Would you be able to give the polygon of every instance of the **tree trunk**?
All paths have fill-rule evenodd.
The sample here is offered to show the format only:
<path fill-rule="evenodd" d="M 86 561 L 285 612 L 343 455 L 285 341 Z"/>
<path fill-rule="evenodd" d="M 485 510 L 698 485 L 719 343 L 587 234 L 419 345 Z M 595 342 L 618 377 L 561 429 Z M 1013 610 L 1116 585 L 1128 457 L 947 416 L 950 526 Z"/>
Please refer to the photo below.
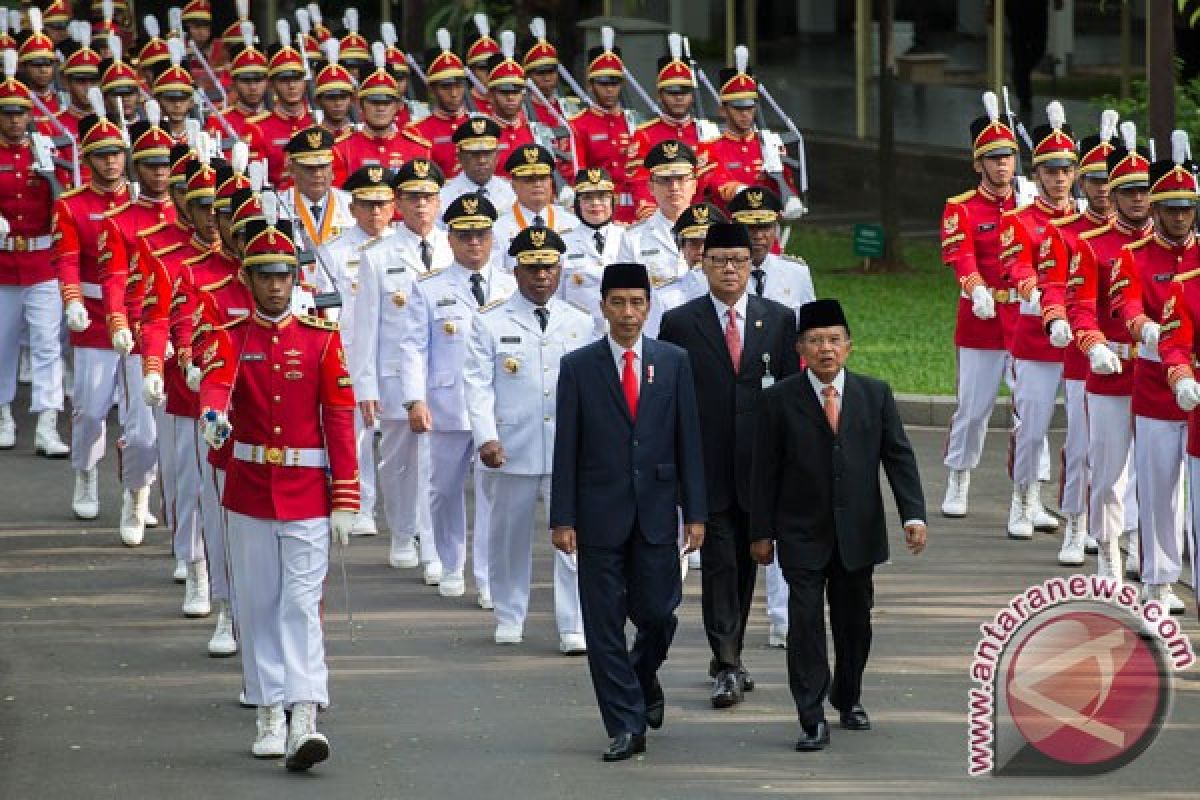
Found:
<path fill-rule="evenodd" d="M 879 60 L 880 66 L 879 89 L 879 176 L 878 191 L 881 221 L 884 235 L 884 256 L 876 261 L 875 267 L 884 270 L 898 270 L 903 268 L 899 218 L 895 204 L 895 186 L 896 182 L 894 120 L 896 66 L 892 35 L 895 7 L 895 0 L 879 0 Z"/>
<path fill-rule="evenodd" d="M 1175 126 L 1175 50 L 1172 2 L 1150 2 L 1147 7 L 1148 42 L 1152 43 L 1148 53 L 1149 108 L 1148 113 L 1149 130 L 1147 134 L 1155 140 L 1157 154 L 1161 157 L 1169 157 L 1170 134 Z"/>

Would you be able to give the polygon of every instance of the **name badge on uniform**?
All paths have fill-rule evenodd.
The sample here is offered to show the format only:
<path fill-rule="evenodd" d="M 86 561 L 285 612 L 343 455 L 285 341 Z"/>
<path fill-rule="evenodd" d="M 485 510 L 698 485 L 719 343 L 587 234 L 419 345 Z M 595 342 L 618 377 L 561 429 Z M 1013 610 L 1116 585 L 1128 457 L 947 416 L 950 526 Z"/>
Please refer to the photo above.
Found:
<path fill-rule="evenodd" d="M 499 339 L 501 344 L 520 344 L 522 338 L 518 336 L 503 336 Z"/>
<path fill-rule="evenodd" d="M 286 146 L 290 140 L 289 138 L 284 138 L 280 139 L 271 140 L 273 144 L 280 147 Z"/>
<path fill-rule="evenodd" d="M 737 169 L 741 167 L 741 162 L 726 162 L 726 166 L 731 169 Z"/>
<path fill-rule="evenodd" d="M 443 307 L 452 306 L 456 304 L 457 302 L 456 298 L 450 297 L 444 297 L 437 302 L 437 307 Z"/>
<path fill-rule="evenodd" d="M 977 232 L 987 232 L 992 230 L 996 228 L 996 223 L 985 223 L 977 225 Z"/>
<path fill-rule="evenodd" d="M 244 362 L 259 361 L 265 361 L 266 357 L 265 353 L 243 353 L 239 359 Z"/>
<path fill-rule="evenodd" d="M 432 141 L 435 144 L 443 144 L 451 142 L 451 137 L 447 136 L 442 136 L 440 137 L 434 137 Z"/>
<path fill-rule="evenodd" d="M 764 372 L 761 381 L 761 388 L 766 389 L 770 387 L 774 384 L 775 380 L 770 371 L 770 356 L 767 352 L 762 355 L 763 368 Z"/>
<path fill-rule="evenodd" d="M 660 250 L 656 248 L 655 249 L 645 250 L 640 250 L 640 255 L 645 256 L 655 255 L 659 254 Z"/>
<path fill-rule="evenodd" d="M 226 310 L 230 316 L 237 317 L 244 317 L 249 315 L 249 309 L 243 308 L 230 308 Z"/>
<path fill-rule="evenodd" d="M 568 259 L 579 259 L 585 257 L 585 253 L 568 253 L 567 256 Z"/>
<path fill-rule="evenodd" d="M 7 164 L 0 164 L 0 172 L 9 172 L 15 170 L 15 165 Z"/>
<path fill-rule="evenodd" d="M 603 141 L 609 138 L 607 133 L 599 133 L 590 135 L 590 139 L 594 141 Z"/>
<path fill-rule="evenodd" d="M 381 162 L 377 159 L 363 159 L 362 165 L 378 166 Z"/>
<path fill-rule="evenodd" d="M 388 267 L 386 270 L 386 274 L 396 274 L 404 272 L 407 268 L 404 266 L 400 266 L 396 267 Z"/>
<path fill-rule="evenodd" d="M 106 214 L 102 212 L 103 213 L 90 213 L 87 218 L 92 221 L 99 221 L 105 218 Z"/>
<path fill-rule="evenodd" d="M 1154 282 L 1164 283 L 1172 281 L 1174 277 L 1174 273 L 1162 273 L 1153 275 Z"/>

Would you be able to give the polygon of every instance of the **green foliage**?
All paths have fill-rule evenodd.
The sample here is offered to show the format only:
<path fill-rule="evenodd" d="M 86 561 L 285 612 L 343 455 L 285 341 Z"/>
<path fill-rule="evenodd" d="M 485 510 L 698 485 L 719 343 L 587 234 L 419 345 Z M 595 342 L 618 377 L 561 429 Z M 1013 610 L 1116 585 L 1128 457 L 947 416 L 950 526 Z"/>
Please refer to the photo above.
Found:
<path fill-rule="evenodd" d="M 1131 97 L 1124 100 L 1112 95 L 1105 95 L 1091 102 L 1099 111 L 1108 108 L 1118 111 L 1122 120 L 1131 120 L 1135 122 L 1144 141 L 1149 130 L 1148 125 L 1149 89 L 1147 80 L 1133 80 L 1131 84 Z M 1194 142 L 1200 134 L 1200 77 L 1184 83 L 1177 81 L 1175 89 L 1175 106 L 1176 126 L 1188 132 Z M 1160 148 L 1166 144 L 1159 142 Z"/>
<path fill-rule="evenodd" d="M 514 3 L 509 0 L 454 0 L 454 2 L 447 2 L 433 9 L 426 15 L 424 37 L 425 41 L 432 44 L 436 41 L 436 31 L 440 28 L 446 28 L 451 34 L 456 47 L 462 51 L 461 43 L 477 32 L 472 19 L 475 13 L 485 13 L 491 22 L 491 36 L 499 41 L 499 32 L 505 29 L 511 29 L 518 33 L 518 41 L 522 38 L 525 30 L 517 30 Z"/>

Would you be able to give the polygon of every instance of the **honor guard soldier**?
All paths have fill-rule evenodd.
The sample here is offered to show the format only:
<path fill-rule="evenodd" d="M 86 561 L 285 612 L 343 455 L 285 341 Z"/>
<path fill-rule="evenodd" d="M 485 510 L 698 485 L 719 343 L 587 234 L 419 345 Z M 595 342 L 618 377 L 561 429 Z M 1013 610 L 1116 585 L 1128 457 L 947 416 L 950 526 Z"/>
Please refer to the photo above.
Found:
<path fill-rule="evenodd" d="M 536 508 L 539 496 L 549 507 L 559 364 L 563 356 L 593 340 L 594 324 L 590 316 L 553 297 L 558 287 L 565 244 L 554 230 L 543 226 L 523 228 L 508 249 L 515 261 L 516 292 L 500 305 L 477 315 L 472 322 L 464 371 L 468 417 L 480 458 L 489 471 L 485 477 L 492 502 L 489 533 L 489 582 L 497 623 L 493 640 L 502 646 L 521 643 L 529 604 L 533 542 L 545 540 L 535 536 Z M 587 650 L 580 610 L 575 556 L 554 552 L 554 602 L 560 653 L 579 656 Z"/>
<path fill-rule="evenodd" d="M 473 561 L 478 603 L 485 609 L 493 608 L 489 587 L 489 494 L 483 483 L 484 471 L 473 444 L 463 381 L 468 341 L 474 318 L 505 302 L 515 292 L 516 282 L 494 262 L 491 238 L 496 211 L 488 199 L 477 195 L 462 195 L 442 215 L 455 261 L 446 269 L 419 284 L 413 296 L 411 336 L 401 343 L 413 368 L 403 375 L 404 396 L 414 402 L 409 416 L 418 419 L 420 431 L 428 433 L 431 462 L 431 514 L 433 533 L 444 572 L 437 591 L 444 597 L 456 597 L 465 594 L 464 564 L 466 556 L 467 526 L 464 487 L 474 465 Z"/>
<path fill-rule="evenodd" d="M 242 20 L 239 24 L 240 36 L 229 69 L 232 80 L 233 92 L 228 101 L 219 111 L 211 114 L 207 123 L 207 130 L 223 144 L 222 150 L 227 152 L 232 145 L 231 139 L 246 141 L 251 127 L 251 120 L 262 116 L 266 111 L 266 103 L 268 64 L 267 58 L 254 44 L 255 29 L 253 22 Z M 264 154 L 252 153 L 252 158 L 258 158 Z"/>
<path fill-rule="evenodd" d="M 336 142 L 345 139 L 353 133 L 354 129 L 351 113 L 357 82 L 351 71 L 340 63 L 340 41 L 331 37 L 320 45 L 325 58 L 325 63 L 316 75 L 313 91 L 315 105 L 321 116 L 319 126 L 329 130 Z"/>
<path fill-rule="evenodd" d="M 459 173 L 444 184 L 441 194 L 441 206 L 446 209 L 461 195 L 472 193 L 484 196 L 498 209 L 511 207 L 516 198 L 509 181 L 496 175 L 498 156 L 499 138 L 502 132 L 499 124 L 493 118 L 476 116 L 463 123 L 455 132 L 453 138 L 458 156 Z"/>
<path fill-rule="evenodd" d="M 644 166 L 650 177 L 650 187 L 655 199 L 656 209 L 648 218 L 628 229 L 620 256 L 621 261 L 644 264 L 648 269 L 652 284 L 656 288 L 680 276 L 687 269 L 682 264 L 672 228 L 682 213 L 693 201 L 697 182 L 696 175 L 697 158 L 689 146 L 675 140 L 665 140 L 654 146 L 646 156 Z"/>
<path fill-rule="evenodd" d="M 246 138 L 252 152 L 266 157 L 268 162 L 268 182 L 273 186 L 281 189 L 291 184 L 286 171 L 285 147 L 296 134 L 313 126 L 314 120 L 305 100 L 305 63 L 302 55 L 290 44 L 290 27 L 286 20 L 277 20 L 277 26 L 280 42 L 271 48 L 267 73 L 274 102 L 272 110 L 260 117 L 250 119 L 251 126 Z"/>
<path fill-rule="evenodd" d="M 944 516 L 961 517 L 967 514 L 970 473 L 979 463 L 989 419 L 1008 360 L 1007 341 L 1017 313 L 1015 286 L 1000 264 L 1000 251 L 1012 243 L 1001 241 L 1002 214 L 1017 207 L 1013 184 L 1018 143 L 1012 130 L 999 119 L 998 99 L 990 92 L 984 94 L 985 115 L 971 122 L 973 165 L 981 180 L 977 188 L 948 199 L 942 217 L 942 261 L 953 270 L 960 288 L 955 335 L 957 354 L 957 408 L 951 420 L 944 463 L 950 473 L 942 510 Z"/>
<path fill-rule="evenodd" d="M 619 221 L 631 224 L 636 217 L 631 183 L 627 171 L 628 161 L 634 156 L 633 131 L 621 103 L 620 96 L 624 81 L 624 67 L 619 50 L 613 46 L 613 30 L 606 26 L 602 29 L 602 46 L 588 49 L 587 83 L 592 100 L 587 109 L 570 119 L 579 168 L 605 167 L 615 182 L 617 203 L 614 217 Z"/>
<path fill-rule="evenodd" d="M 359 290 L 355 304 L 351 369 L 357 399 L 367 428 L 380 419 L 381 442 L 378 480 L 392 537 L 389 562 L 395 568 L 414 568 L 425 562 L 424 579 L 427 585 L 438 585 L 442 576 L 431 529 L 429 505 L 430 456 L 428 438 L 416 436 L 419 422 L 408 397 L 403 394 L 404 378 L 413 367 L 405 361 L 400 343 L 407 338 L 415 322 L 411 304 L 418 283 L 449 266 L 453 259 L 445 232 L 434 225 L 440 211 L 437 198 L 444 179 L 435 162 L 425 159 L 413 159 L 395 175 L 394 185 L 403 220 L 394 233 L 362 251 L 359 273 Z M 419 535 L 421 550 L 419 557 L 413 539 Z"/>
<path fill-rule="evenodd" d="M 228 326 L 223 338 L 204 353 L 203 405 L 206 412 L 205 438 L 212 447 L 232 451 L 222 500 L 227 512 L 235 613 L 245 651 L 242 660 L 246 701 L 258 707 L 256 736 L 251 752 L 258 758 L 285 757 L 288 770 L 305 770 L 329 757 L 329 742 L 316 729 L 317 709 L 329 704 L 321 615 L 322 592 L 327 573 L 331 538 L 345 547 L 358 505 L 358 483 L 353 430 L 354 398 L 336 323 L 290 313 L 290 302 L 297 269 L 296 253 L 285 221 L 274 227 L 270 221 L 249 223 L 241 273 L 255 300 L 254 314 Z M 284 713 L 290 707 L 290 729 Z"/>
<path fill-rule="evenodd" d="M 45 32 L 52 40 L 56 46 L 60 45 L 69 38 L 69 26 L 72 21 L 70 4 L 65 0 L 52 0 L 42 13 L 43 24 Z"/>
<path fill-rule="evenodd" d="M 359 31 L 359 15 L 356 8 L 347 8 L 343 15 L 343 25 L 345 29 L 345 33 L 339 41 L 341 54 L 340 59 L 343 64 L 349 71 L 355 85 L 361 85 L 372 65 L 372 59 L 369 44 Z"/>
<path fill-rule="evenodd" d="M 1081 234 L 1070 264 L 1067 286 L 1067 314 L 1075 345 L 1088 357 L 1089 369 L 1085 384 L 1088 421 L 1088 457 L 1090 472 L 1088 531 L 1099 547 L 1097 574 L 1119 579 L 1122 571 L 1119 535 L 1136 526 L 1136 498 L 1127 491 L 1134 479 L 1132 446 L 1133 426 L 1131 398 L 1137 349 L 1132 335 L 1112 307 L 1112 287 L 1118 275 L 1114 274 L 1123 248 L 1152 235 L 1149 200 L 1149 163 L 1146 150 L 1136 148 L 1136 130 L 1130 122 L 1121 125 L 1124 144 L 1108 155 L 1109 185 L 1117 213 L 1108 226 Z"/>
<path fill-rule="evenodd" d="M 64 458 L 70 450 L 59 437 L 56 417 L 63 409 L 63 358 L 61 342 L 62 309 L 52 252 L 52 187 L 37 158 L 28 131 L 32 105 L 27 87 L 16 78 L 16 53 L 5 51 L 5 80 L 0 85 L 0 234 L 0 341 L 0 449 L 14 448 L 16 429 L 11 412 L 18 379 L 18 352 L 26 324 L 32 368 L 31 410 L 38 418 L 34 447 L 36 453 L 53 458 Z"/>
<path fill-rule="evenodd" d="M 406 99 L 409 91 L 410 69 L 406 55 L 397 45 L 398 37 L 394 23 L 385 22 L 380 25 L 381 37 L 385 46 L 387 64 L 391 73 L 396 80 L 398 93 L 400 97 L 400 108 L 394 121 L 398 129 L 403 129 L 414 123 L 414 109 L 423 115 L 429 113 L 424 103 Z"/>
<path fill-rule="evenodd" d="M 343 344 L 349 359 L 353 362 L 356 300 L 362 274 L 361 263 L 362 251 L 394 233 L 391 223 L 395 210 L 395 193 L 391 181 L 393 172 L 381 166 L 363 166 L 351 175 L 341 188 L 351 196 L 350 210 L 357 224 L 322 248 L 321 259 L 334 273 L 334 282 L 341 299 L 341 307 L 337 316 L 342 333 Z M 365 425 L 360 414 L 355 414 L 355 431 L 360 473 L 360 510 L 351 533 L 357 535 L 373 535 L 377 533 L 375 518 L 376 497 L 375 436 L 374 427 Z"/>
<path fill-rule="evenodd" d="M 776 254 L 783 206 L 779 198 L 771 189 L 748 187 L 733 197 L 728 206 L 732 220 L 746 225 L 751 238 L 752 256 L 750 291 L 761 297 L 766 297 L 787 306 L 798 314 L 800 307 L 816 298 L 810 270 L 802 258 Z"/>
<path fill-rule="evenodd" d="M 382 44 L 376 42 L 374 49 L 375 60 L 380 66 L 365 79 L 359 88 L 358 95 L 362 121 L 361 129 L 336 143 L 334 149 L 334 182 L 340 186 L 349 176 L 363 166 L 380 166 L 390 170 L 397 170 L 406 162 L 416 158 L 430 158 L 430 143 L 411 128 L 402 128 L 397 126 L 397 115 L 402 107 L 402 98 L 397 81 L 386 66 L 386 55 Z"/>
<path fill-rule="evenodd" d="M 568 184 L 574 180 L 573 148 L 567 122 L 576 112 L 568 107 L 559 93 L 559 60 L 556 47 L 546 39 L 546 27 L 544 18 L 536 17 L 530 23 L 530 30 L 535 40 L 524 55 L 522 64 L 528 78 L 538 89 L 531 99 L 535 121 L 550 129 L 562 131 L 563 135 L 556 139 L 555 147 L 558 152 L 557 171 Z"/>
<path fill-rule="evenodd" d="M 125 145 L 121 130 L 103 116 L 90 115 L 81 121 L 80 153 L 92 171 L 88 185 L 63 193 L 54 204 L 52 264 L 58 277 L 74 359 L 74 373 L 71 454 L 76 477 L 72 508 L 80 519 L 95 519 L 99 513 L 98 476 L 97 466 L 105 453 L 106 421 L 117 391 L 119 356 L 112 348 L 105 324 L 98 258 L 103 249 L 100 240 L 106 213 L 130 201 L 125 175 Z M 103 112 L 103 101 L 93 92 L 96 107 Z M 126 489 L 143 488 L 132 483 Z"/>
<path fill-rule="evenodd" d="M 153 96 L 161 104 L 163 127 L 177 142 L 186 140 L 186 121 L 194 116 L 196 87 L 191 75 L 183 66 L 185 53 L 180 39 L 173 39 L 168 44 L 170 55 L 170 63 L 158 75 L 153 84 Z"/>
<path fill-rule="evenodd" d="M 143 89 L 136 71 L 131 65 L 121 59 L 120 39 L 109 38 L 111 57 L 101 61 L 99 65 L 99 85 L 104 97 L 108 113 L 112 118 L 127 124 L 140 117 L 141 95 Z"/>
<path fill-rule="evenodd" d="M 56 117 L 56 121 L 47 120 L 39 126 L 39 131 L 55 139 L 58 156 L 56 175 L 61 186 L 73 187 L 75 183 L 75 165 L 79 163 L 80 183 L 86 183 L 89 177 L 83 164 L 79 162 L 77 146 L 80 120 L 90 112 L 88 91 L 98 84 L 100 56 L 90 47 L 91 33 L 88 23 L 80 22 L 75 28 L 74 33 L 79 39 L 63 43 L 60 48 L 65 57 L 60 69 L 60 74 L 67 90 L 68 104 Z M 64 130 L 71 135 L 66 137 Z"/>
<path fill-rule="evenodd" d="M 56 70 L 58 58 L 54 41 L 43 31 L 42 20 L 42 13 L 37 7 L 30 7 L 27 12 L 29 27 L 28 33 L 20 43 L 18 53 L 23 81 L 31 93 L 45 110 L 37 108 L 34 115 L 36 124 L 47 118 L 46 114 L 56 115 L 63 109 L 64 105 L 55 84 Z"/>
<path fill-rule="evenodd" d="M 501 35 L 503 54 L 492 55 L 489 65 L 486 84 L 491 102 L 491 117 L 499 123 L 501 132 L 498 138 L 499 162 L 505 163 L 509 155 L 520 147 L 534 143 L 534 137 L 522 106 L 525 100 L 526 82 L 524 70 L 513 56 L 515 49 L 515 33 L 505 30 Z"/>
<path fill-rule="evenodd" d="M 1200 249 L 1195 238 L 1197 184 L 1188 155 L 1190 151 L 1187 132 L 1176 130 L 1171 137 L 1171 157 L 1152 163 L 1149 171 L 1151 211 L 1154 223 L 1154 235 L 1122 249 L 1117 265 L 1118 276 L 1109 289 L 1113 307 L 1138 343 L 1138 357 L 1133 369 L 1134 452 L 1138 499 L 1138 541 L 1130 545 L 1141 555 L 1139 564 L 1126 563 L 1126 576 L 1140 578 L 1144 588 L 1143 603 L 1157 601 L 1174 613 L 1183 613 L 1185 606 L 1172 587 L 1181 577 L 1184 529 L 1183 464 L 1181 453 L 1186 451 L 1188 416 L 1176 402 L 1158 348 L 1161 330 L 1159 321 L 1165 317 L 1173 283 L 1200 274 Z"/>
<path fill-rule="evenodd" d="M 498 208 L 500 215 L 494 228 L 494 246 L 499 260 L 510 272 L 515 263 L 510 255 L 505 257 L 513 240 L 524 229 L 531 226 L 544 226 L 556 231 L 561 236 L 579 225 L 578 219 L 565 209 L 554 204 L 554 159 L 549 151 L 538 145 L 526 145 L 511 154 L 505 164 L 505 170 L 510 177 L 516 199 L 509 208 Z"/>
<path fill-rule="evenodd" d="M 473 74 L 475 80 L 469 80 L 471 86 L 467 103 L 476 114 L 492 115 L 494 111 L 489 91 L 489 73 L 493 57 L 502 53 L 501 45 L 490 34 L 490 24 L 485 13 L 473 14 L 473 21 L 477 31 L 476 35 L 468 39 L 464 56 L 465 67 Z"/>
<path fill-rule="evenodd" d="M 203 56 L 203 61 L 207 63 L 208 69 L 193 54 L 188 60 L 188 70 L 197 76 L 200 88 L 210 99 L 222 96 L 222 88 L 209 76 L 209 69 L 215 74 L 224 61 L 220 40 L 213 36 L 212 11 L 209 0 L 191 0 L 183 7 L 182 20 L 186 38 Z M 221 78 L 217 75 L 217 82 Z"/>
<path fill-rule="evenodd" d="M 144 18 L 145 31 L 147 38 L 145 42 L 140 45 L 135 60 L 140 80 L 147 87 L 151 87 L 158 75 L 170 62 L 170 51 L 166 41 L 161 36 L 161 29 L 156 17 L 149 15 Z"/>
<path fill-rule="evenodd" d="M 298 277 L 299 286 L 316 294 L 338 291 L 331 268 L 320 260 L 318 248 L 329 243 L 355 224 L 349 208 L 350 198 L 345 192 L 333 186 L 334 137 L 327 129 L 315 126 L 295 134 L 286 146 L 288 170 L 295 183 L 282 195 L 283 206 L 295 221 L 295 242 L 300 250 L 310 252 L 314 257 L 311 263 L 301 265 Z"/>
<path fill-rule="evenodd" d="M 560 299 L 592 316 L 598 337 L 605 332 L 605 323 L 600 306 L 600 287 L 605 267 L 617 261 L 628 229 L 624 225 L 613 220 L 615 205 L 615 184 L 607 171 L 602 166 L 577 171 L 573 188 L 575 209 L 581 223 L 562 235 L 567 248 L 563 264 L 559 293 Z"/>
<path fill-rule="evenodd" d="M 468 119 L 469 114 L 465 105 L 466 73 L 464 63 L 451 49 L 451 40 L 449 32 L 440 28 L 437 32 L 437 40 L 441 49 L 431 51 L 427 60 L 426 78 L 433 105 L 432 114 L 414 125 L 418 134 L 430 143 L 430 156 L 446 177 L 454 177 L 457 173 L 458 167 L 453 133 Z"/>

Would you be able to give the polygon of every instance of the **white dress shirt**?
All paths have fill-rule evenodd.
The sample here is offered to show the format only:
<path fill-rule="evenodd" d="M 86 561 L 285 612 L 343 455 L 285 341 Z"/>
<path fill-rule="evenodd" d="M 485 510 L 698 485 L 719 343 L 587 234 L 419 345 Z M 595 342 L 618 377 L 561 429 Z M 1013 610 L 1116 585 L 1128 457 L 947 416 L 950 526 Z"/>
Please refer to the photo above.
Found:
<path fill-rule="evenodd" d="M 738 328 L 740 341 L 745 342 L 745 331 L 748 296 L 744 291 L 732 307 L 736 311 L 737 317 L 736 323 Z M 724 332 L 728 324 L 728 313 L 731 307 L 727 305 L 710 293 L 710 297 L 716 311 L 721 330 Z"/>
<path fill-rule="evenodd" d="M 618 383 L 622 383 L 625 361 L 624 355 L 627 350 L 633 351 L 635 355 L 633 369 L 640 393 L 642 369 L 642 343 L 643 339 L 640 335 L 632 347 L 627 348 L 619 344 L 610 335 L 606 337 L 615 362 L 618 378 Z"/>

